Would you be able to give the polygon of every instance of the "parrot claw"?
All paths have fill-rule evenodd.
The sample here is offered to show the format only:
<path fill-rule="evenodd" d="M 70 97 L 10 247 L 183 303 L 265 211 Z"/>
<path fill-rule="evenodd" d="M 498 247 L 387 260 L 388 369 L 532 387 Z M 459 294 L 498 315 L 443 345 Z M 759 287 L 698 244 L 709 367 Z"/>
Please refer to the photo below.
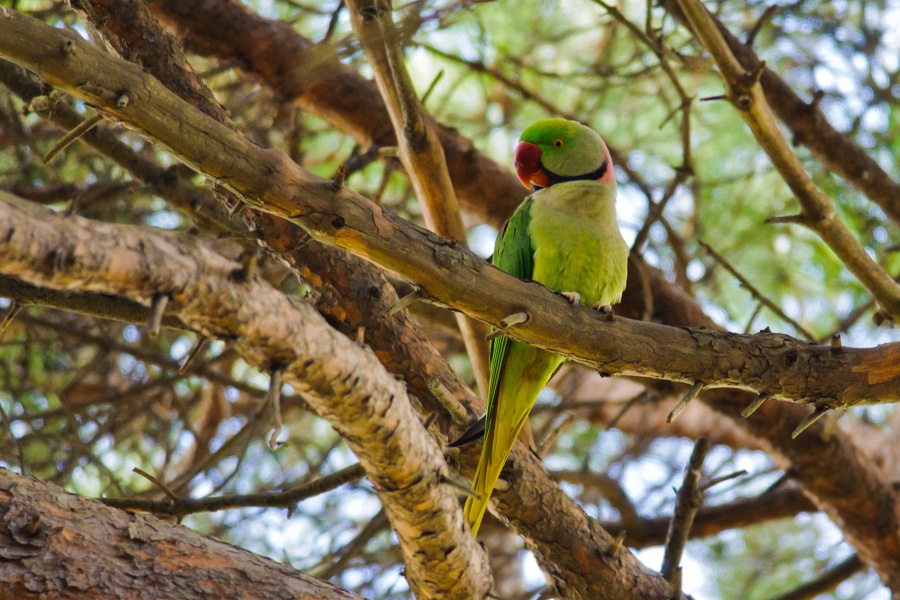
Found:
<path fill-rule="evenodd" d="M 580 293 L 574 292 L 559 292 L 564 297 L 574 306 L 578 306 L 580 302 Z"/>
<path fill-rule="evenodd" d="M 606 321 L 614 321 L 615 317 L 612 306 L 599 303 L 593 306 L 594 309 L 606 315 Z"/>

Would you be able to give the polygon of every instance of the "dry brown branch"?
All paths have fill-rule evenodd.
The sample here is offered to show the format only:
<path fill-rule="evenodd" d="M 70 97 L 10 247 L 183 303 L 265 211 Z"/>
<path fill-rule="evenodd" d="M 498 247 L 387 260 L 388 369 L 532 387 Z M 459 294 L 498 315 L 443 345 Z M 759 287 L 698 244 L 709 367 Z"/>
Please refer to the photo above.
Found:
<path fill-rule="evenodd" d="M 0 565 L 0 579 L 4 582 L 2 596 L 19 600 L 35 600 L 53 597 L 75 600 L 111 600 L 125 598 L 203 600 L 212 597 L 232 597 L 235 590 L 254 598 L 293 598 L 299 600 L 361 600 L 360 596 L 190 529 L 149 516 L 118 510 L 6 470 L 0 470 L 0 540 L 5 558 Z"/>
<path fill-rule="evenodd" d="M 893 180 L 878 163 L 847 135 L 839 132 L 828 122 L 817 102 L 807 102 L 800 98 L 776 72 L 763 65 L 759 79 L 768 102 L 780 119 L 790 129 L 793 139 L 806 146 L 834 173 L 838 173 L 882 208 L 894 222 L 900 224 L 900 183 Z M 713 17 L 714 21 L 729 47 L 746 71 L 753 72 L 760 68 L 762 62 L 750 46 L 751 42 L 743 43 Z M 679 20 L 684 23 L 684 16 L 675 0 L 665 0 L 662 5 Z"/>
<path fill-rule="evenodd" d="M 168 308 L 196 331 L 208 336 L 230 338 L 243 359 L 261 369 L 284 368 L 284 381 L 294 386 L 318 413 L 335 427 L 358 457 L 381 500 L 399 538 L 411 588 L 422 598 L 469 598 L 482 596 L 490 587 L 486 556 L 463 525 L 459 501 L 440 480 L 449 474 L 440 449 L 414 414 L 403 386 L 378 363 L 374 355 L 333 330 L 311 306 L 295 302 L 258 279 L 235 281 L 240 265 L 217 255 L 191 238 L 139 228 L 98 223 L 77 217 L 60 216 L 1 193 L 0 222 L 8 235 L 1 251 L 4 274 L 57 289 L 74 288 L 129 297 L 146 305 L 162 293 L 170 297 Z M 420 531 L 432 531 L 434 535 L 422 536 Z"/>
<path fill-rule="evenodd" d="M 677 0 L 688 22 L 702 44 L 711 54 L 719 68 L 726 87 L 726 95 L 742 116 L 784 180 L 796 196 L 801 208 L 799 222 L 818 234 L 891 316 L 900 319 L 900 286 L 867 252 L 837 215 L 832 200 L 815 185 L 776 123 L 759 80 L 764 64 L 760 63 L 753 71 L 746 71 L 733 54 L 712 17 L 699 0 Z"/>
<path fill-rule="evenodd" d="M 704 459 L 712 446 L 707 438 L 701 438 L 696 443 L 688 464 L 685 469 L 684 479 L 682 485 L 677 494 L 675 509 L 667 533 L 665 550 L 661 570 L 662 575 L 670 582 L 681 580 L 677 573 L 680 569 L 681 556 L 693 525 L 696 514 L 702 504 L 703 492 L 699 486 Z"/>
<path fill-rule="evenodd" d="M 751 525 L 795 516 L 799 513 L 817 510 L 797 485 L 786 485 L 756 497 L 739 499 L 722 505 L 704 506 L 697 513 L 690 531 L 690 539 L 714 536 L 726 530 L 747 527 Z M 640 519 L 635 524 L 604 522 L 604 526 L 612 535 L 626 530 L 629 547 L 642 548 L 661 545 L 665 543 L 668 528 L 673 517 L 657 517 L 650 519 Z"/>
<path fill-rule="evenodd" d="M 811 600 L 823 594 L 833 591 L 841 583 L 855 574 L 864 570 L 865 566 L 856 553 L 845 560 L 824 572 L 814 580 L 804 584 L 784 594 L 777 596 L 772 600 Z"/>
<path fill-rule="evenodd" d="M 386 104 L 399 146 L 399 155 L 419 199 L 427 226 L 440 235 L 467 247 L 466 233 L 440 141 L 435 128 L 417 95 L 404 64 L 400 37 L 394 26 L 390 4 L 387 0 L 346 0 L 353 27 L 373 68 L 379 91 Z M 458 313 L 457 319 L 476 377 L 477 385 L 483 396 L 487 394 L 490 361 L 485 337 L 490 330 L 483 324 Z"/>

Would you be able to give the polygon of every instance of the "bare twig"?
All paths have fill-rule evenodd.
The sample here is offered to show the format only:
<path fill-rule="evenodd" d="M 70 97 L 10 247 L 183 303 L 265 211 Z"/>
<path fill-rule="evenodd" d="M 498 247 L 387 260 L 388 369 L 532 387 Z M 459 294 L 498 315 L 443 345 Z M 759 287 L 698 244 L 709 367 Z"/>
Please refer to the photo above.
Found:
<path fill-rule="evenodd" d="M 702 503 L 703 492 L 699 489 L 699 484 L 704 460 L 712 445 L 707 438 L 701 438 L 696 444 L 686 469 L 683 483 L 677 494 L 675 510 L 672 518 L 667 536 L 664 556 L 662 564 L 661 573 L 666 580 L 673 582 L 679 569 L 682 554 L 692 526 L 694 518 Z"/>
<path fill-rule="evenodd" d="M 701 240 L 698 240 L 699 245 L 719 264 L 738 280 L 741 285 L 761 304 L 770 310 L 785 322 L 789 324 L 809 341 L 815 341 L 815 336 L 804 327 L 793 319 L 786 315 L 777 304 L 769 299 L 763 294 L 745 277 L 723 257 L 708 244 Z"/>
<path fill-rule="evenodd" d="M 161 501 L 123 498 L 106 498 L 101 500 L 107 505 L 128 510 L 136 510 L 158 514 L 172 515 L 182 517 L 190 514 L 251 507 L 276 507 L 293 508 L 301 501 L 324 493 L 346 484 L 357 480 L 365 476 L 365 472 L 359 464 L 355 464 L 331 474 L 281 492 L 221 496 L 208 498 L 180 498 L 154 477 L 138 469 L 134 470 L 164 490 L 170 499 Z"/>
<path fill-rule="evenodd" d="M 886 311 L 896 318 L 900 318 L 900 287 L 868 253 L 837 215 L 831 199 L 818 188 L 809 176 L 799 159 L 777 125 L 758 80 L 765 63 L 761 63 L 751 72 L 747 72 L 735 57 L 708 11 L 699 0 L 678 0 L 679 5 L 698 38 L 716 61 L 726 85 L 726 93 L 752 131 L 754 135 L 800 203 L 805 225 L 818 234 L 822 239 L 840 258 L 845 265 L 869 290 Z"/>

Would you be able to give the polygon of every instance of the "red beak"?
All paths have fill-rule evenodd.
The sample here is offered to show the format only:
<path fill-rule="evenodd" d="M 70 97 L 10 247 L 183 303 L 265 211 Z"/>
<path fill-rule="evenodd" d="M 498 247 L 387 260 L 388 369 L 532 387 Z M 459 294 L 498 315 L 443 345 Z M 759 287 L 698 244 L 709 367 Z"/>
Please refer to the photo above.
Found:
<path fill-rule="evenodd" d="M 534 144 L 522 141 L 518 144 L 515 151 L 515 169 L 518 177 L 524 186 L 530 190 L 533 178 L 537 172 L 544 175 L 541 169 L 541 150 Z M 538 179 L 546 179 L 546 177 L 540 178 Z"/>

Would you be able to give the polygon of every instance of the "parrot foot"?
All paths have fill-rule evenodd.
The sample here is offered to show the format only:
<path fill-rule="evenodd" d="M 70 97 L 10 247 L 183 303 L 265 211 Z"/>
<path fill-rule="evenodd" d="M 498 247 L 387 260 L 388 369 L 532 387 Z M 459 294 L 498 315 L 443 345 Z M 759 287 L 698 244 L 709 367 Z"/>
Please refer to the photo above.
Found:
<path fill-rule="evenodd" d="M 564 297 L 574 306 L 578 306 L 580 302 L 580 296 L 577 292 L 571 291 L 573 292 L 559 292 Z"/>
<path fill-rule="evenodd" d="M 612 306 L 599 303 L 593 306 L 594 309 L 606 315 L 606 321 L 614 321 L 615 317 Z"/>

